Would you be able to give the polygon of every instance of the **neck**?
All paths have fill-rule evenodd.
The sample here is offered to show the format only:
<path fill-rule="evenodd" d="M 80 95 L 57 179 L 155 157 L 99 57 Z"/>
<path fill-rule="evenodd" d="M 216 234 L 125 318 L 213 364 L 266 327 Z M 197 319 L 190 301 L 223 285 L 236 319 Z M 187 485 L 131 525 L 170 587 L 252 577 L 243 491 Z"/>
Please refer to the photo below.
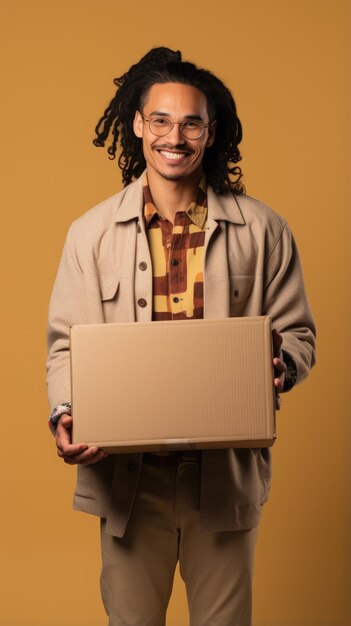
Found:
<path fill-rule="evenodd" d="M 163 217 L 174 223 L 176 211 L 183 211 L 187 210 L 190 204 L 196 200 L 201 173 L 197 172 L 185 179 L 177 180 L 168 180 L 162 177 L 151 168 L 147 172 L 148 182 L 155 207 Z"/>

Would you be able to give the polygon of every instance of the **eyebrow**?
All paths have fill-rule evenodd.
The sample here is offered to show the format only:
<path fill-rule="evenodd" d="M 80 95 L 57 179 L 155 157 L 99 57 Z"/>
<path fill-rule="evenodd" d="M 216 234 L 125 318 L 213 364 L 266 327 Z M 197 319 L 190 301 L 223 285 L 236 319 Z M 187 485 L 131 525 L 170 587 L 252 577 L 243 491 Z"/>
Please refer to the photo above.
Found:
<path fill-rule="evenodd" d="M 172 116 L 168 113 L 156 110 L 152 112 L 148 115 L 153 116 L 159 116 L 170 117 Z M 200 121 L 204 121 L 201 116 L 197 115 L 189 114 L 191 115 L 186 115 L 185 114 L 184 119 L 188 119 Z"/>

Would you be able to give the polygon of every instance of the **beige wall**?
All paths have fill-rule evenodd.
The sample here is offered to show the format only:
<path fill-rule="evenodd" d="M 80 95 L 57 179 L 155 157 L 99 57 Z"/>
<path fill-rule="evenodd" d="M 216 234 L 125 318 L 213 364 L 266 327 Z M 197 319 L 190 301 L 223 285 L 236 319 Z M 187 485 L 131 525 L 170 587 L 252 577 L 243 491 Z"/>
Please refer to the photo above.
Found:
<path fill-rule="evenodd" d="M 1 141 L 3 150 L 2 215 L 2 342 L 1 541 L 1 626 L 94 626 L 105 623 L 98 592 L 99 554 L 97 520 L 70 510 L 75 471 L 58 461 L 45 423 L 48 410 L 44 386 L 45 332 L 47 305 L 66 230 L 73 219 L 121 187 L 115 164 L 91 145 L 94 125 L 113 92 L 112 78 L 122 73 L 148 49 L 159 44 L 181 49 L 185 57 L 213 70 L 233 89 L 244 126 L 243 167 L 247 192 L 266 202 L 288 219 L 299 243 L 308 291 L 319 329 L 319 362 L 309 381 L 285 398 L 278 422 L 279 438 L 274 448 L 274 479 L 272 495 L 260 529 L 256 571 L 255 626 L 346 626 L 351 623 L 351 613 L 347 601 L 350 578 L 349 453 L 348 400 L 350 383 L 345 350 L 349 335 L 347 304 L 349 269 L 346 257 L 348 214 L 346 150 L 347 32 L 346 1 L 309 0 L 179 1 L 165 8 L 163 3 L 84 0 L 45 1 L 2 0 L 3 51 Z M 185 593 L 177 578 L 167 626 L 187 625 Z"/>

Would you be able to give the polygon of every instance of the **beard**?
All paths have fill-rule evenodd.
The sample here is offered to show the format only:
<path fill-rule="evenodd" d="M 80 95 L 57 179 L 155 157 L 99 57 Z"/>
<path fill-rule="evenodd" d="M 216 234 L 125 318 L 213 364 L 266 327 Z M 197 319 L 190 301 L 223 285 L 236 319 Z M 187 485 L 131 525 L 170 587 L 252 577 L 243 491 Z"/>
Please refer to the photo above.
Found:
<path fill-rule="evenodd" d="M 162 172 L 159 172 L 160 175 L 166 180 L 171 181 L 175 181 L 175 182 L 185 178 L 186 177 L 185 175 L 173 174 L 166 174 Z"/>

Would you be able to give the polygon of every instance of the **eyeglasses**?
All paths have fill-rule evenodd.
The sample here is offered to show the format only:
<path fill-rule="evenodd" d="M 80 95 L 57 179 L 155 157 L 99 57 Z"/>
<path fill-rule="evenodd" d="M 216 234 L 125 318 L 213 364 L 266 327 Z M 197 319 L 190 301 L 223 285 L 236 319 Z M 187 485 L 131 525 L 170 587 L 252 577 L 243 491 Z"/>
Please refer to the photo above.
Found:
<path fill-rule="evenodd" d="M 150 118 L 145 117 L 144 115 L 140 113 L 143 120 L 149 123 L 149 128 L 152 134 L 159 137 L 165 136 L 170 133 L 174 125 L 179 125 L 181 132 L 185 138 L 195 140 L 201 137 L 205 129 L 213 124 L 213 121 L 207 124 L 200 120 L 186 120 L 182 122 L 171 122 L 168 118 L 155 116 Z"/>

